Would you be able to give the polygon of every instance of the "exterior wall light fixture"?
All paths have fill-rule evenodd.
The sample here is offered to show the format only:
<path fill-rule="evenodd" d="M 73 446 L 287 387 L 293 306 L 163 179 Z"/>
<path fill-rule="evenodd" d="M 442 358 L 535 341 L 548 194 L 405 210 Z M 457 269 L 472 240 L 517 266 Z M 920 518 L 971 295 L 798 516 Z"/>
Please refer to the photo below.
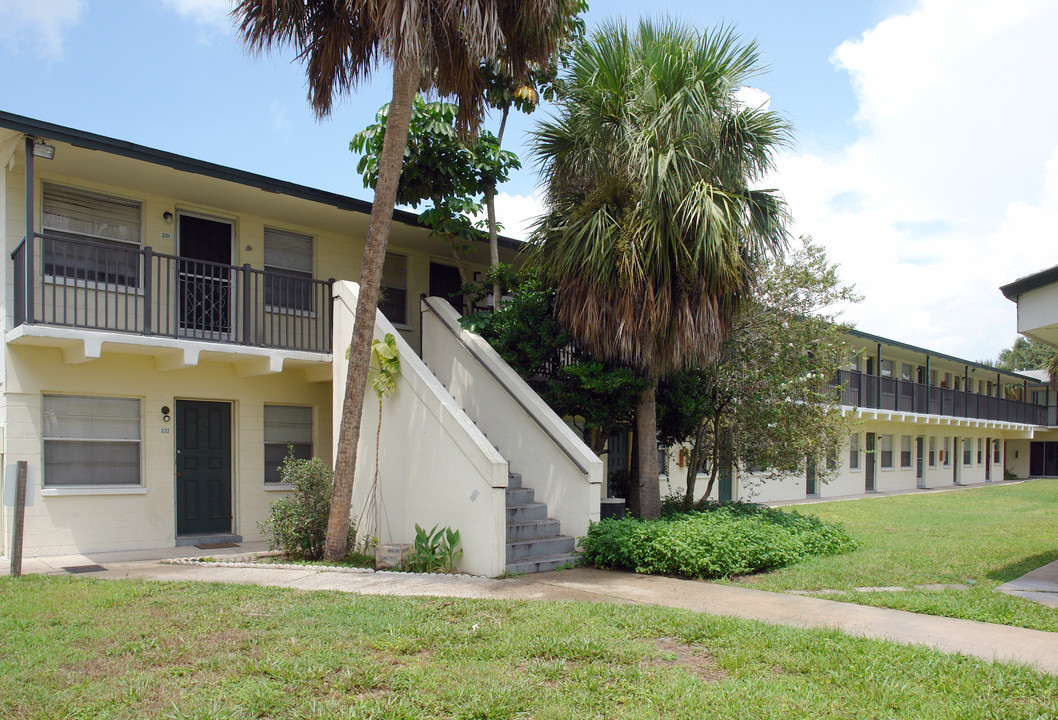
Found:
<path fill-rule="evenodd" d="M 39 140 L 35 140 L 33 144 L 33 156 L 50 160 L 54 158 L 56 148 Z"/>

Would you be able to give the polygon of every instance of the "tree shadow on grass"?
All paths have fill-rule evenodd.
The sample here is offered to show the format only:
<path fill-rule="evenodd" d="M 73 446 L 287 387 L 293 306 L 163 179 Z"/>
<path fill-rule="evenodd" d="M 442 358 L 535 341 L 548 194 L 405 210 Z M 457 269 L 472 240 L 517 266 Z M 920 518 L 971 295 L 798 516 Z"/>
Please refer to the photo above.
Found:
<path fill-rule="evenodd" d="M 1058 549 L 1048 551 L 1029 556 L 986 573 L 986 577 L 1001 583 L 1012 580 L 1040 567 L 1058 559 Z"/>

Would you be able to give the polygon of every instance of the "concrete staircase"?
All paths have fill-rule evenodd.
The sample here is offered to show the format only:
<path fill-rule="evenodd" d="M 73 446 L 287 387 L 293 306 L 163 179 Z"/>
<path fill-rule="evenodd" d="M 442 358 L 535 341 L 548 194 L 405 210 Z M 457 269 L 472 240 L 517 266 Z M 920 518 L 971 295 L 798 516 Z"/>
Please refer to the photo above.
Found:
<path fill-rule="evenodd" d="M 534 490 L 523 486 L 521 473 L 509 473 L 506 494 L 506 573 L 510 575 L 545 572 L 578 562 L 579 557 L 575 552 L 576 539 L 571 536 L 560 535 L 560 521 L 548 517 L 547 504 L 536 502 Z M 472 417 L 471 422 L 477 427 L 477 419 Z M 442 386 L 451 394 L 447 386 L 442 381 Z M 492 445 L 499 452 L 499 445 Z M 483 433 L 487 440 L 489 434 Z"/>
<path fill-rule="evenodd" d="M 523 487 L 521 474 L 513 473 L 509 475 L 509 483 L 506 492 L 506 570 L 508 574 L 519 574 L 545 572 L 576 562 L 575 538 L 560 534 L 560 522 L 547 517 L 547 505 L 535 501 L 533 489 Z"/>

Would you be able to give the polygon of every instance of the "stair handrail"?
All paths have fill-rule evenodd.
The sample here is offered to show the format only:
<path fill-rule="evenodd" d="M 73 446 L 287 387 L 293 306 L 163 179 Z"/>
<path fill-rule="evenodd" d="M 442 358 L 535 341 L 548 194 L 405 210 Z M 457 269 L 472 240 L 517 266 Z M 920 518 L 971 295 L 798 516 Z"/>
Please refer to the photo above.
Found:
<path fill-rule="evenodd" d="M 590 475 L 590 470 L 584 466 L 537 416 L 512 390 L 503 379 L 498 376 L 480 355 L 478 349 L 471 344 L 465 342 L 460 336 L 460 332 L 453 328 L 433 306 L 431 297 L 422 297 L 422 303 L 459 342 L 462 346 L 466 348 L 475 359 L 538 426 L 581 472 L 586 475 Z"/>

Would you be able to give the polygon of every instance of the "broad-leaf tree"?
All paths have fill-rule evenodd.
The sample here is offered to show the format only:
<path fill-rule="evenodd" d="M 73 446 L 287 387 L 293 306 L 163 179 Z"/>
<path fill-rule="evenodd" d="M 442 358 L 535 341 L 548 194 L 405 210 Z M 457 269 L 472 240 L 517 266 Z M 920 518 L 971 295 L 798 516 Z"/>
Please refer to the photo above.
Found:
<path fill-rule="evenodd" d="M 608 24 L 574 49 L 554 119 L 540 124 L 534 135 L 534 152 L 544 177 L 548 210 L 534 230 L 532 259 L 557 287 L 557 317 L 579 344 L 600 359 L 629 364 L 649 381 L 637 398 L 636 422 L 639 468 L 629 496 L 631 511 L 649 519 L 660 516 L 655 405 L 657 379 L 713 359 L 744 296 L 749 292 L 757 259 L 786 244 L 785 207 L 776 191 L 755 188 L 772 166 L 775 152 L 789 139 L 789 125 L 776 113 L 742 104 L 736 91 L 763 70 L 756 43 L 744 43 L 728 29 L 704 33 L 673 21 L 641 21 L 635 29 L 621 24 Z"/>
<path fill-rule="evenodd" d="M 1055 355 L 1055 348 L 1034 339 L 1020 337 L 1015 340 L 1012 346 L 1001 351 L 994 365 L 999 369 L 1011 371 L 1022 370 L 1044 370 L 1048 368 L 1048 364 Z"/>
<path fill-rule="evenodd" d="M 404 164 L 397 192 L 397 203 L 417 208 L 423 201 L 430 200 L 431 206 L 420 214 L 420 221 L 446 242 L 453 256 L 463 284 L 469 282 L 462 255 L 476 241 L 484 239 L 484 234 L 471 218 L 481 212 L 486 192 L 507 179 L 510 170 L 521 168 L 517 155 L 500 149 L 497 137 L 485 129 L 466 139 L 460 137 L 456 125 L 458 106 L 442 101 L 430 102 L 416 95 L 410 120 L 408 141 L 404 154 Z M 349 150 L 361 154 L 356 170 L 363 176 L 365 187 L 376 187 L 389 109 L 388 103 L 376 115 L 376 122 L 353 136 Z"/>
<path fill-rule="evenodd" d="M 838 391 L 829 384 L 848 357 L 839 311 L 859 299 L 851 286 L 844 285 L 822 247 L 803 237 L 800 246 L 763 264 L 755 291 L 743 304 L 716 359 L 707 366 L 691 368 L 662 381 L 659 390 L 659 436 L 663 444 L 684 446 L 687 470 L 685 505 L 689 508 L 696 497 L 696 474 L 709 473 L 702 497 L 708 497 L 722 467 L 733 467 L 744 472 L 753 467 L 762 469 L 762 477 L 774 479 L 805 468 L 806 462 L 814 462 L 817 479 L 825 482 L 839 447 L 851 430 L 852 418 L 841 412 Z"/>
<path fill-rule="evenodd" d="M 519 2 L 448 0 L 239 0 L 232 12 L 246 46 L 255 51 L 291 46 L 306 68 L 309 101 L 319 118 L 329 114 L 337 98 L 350 92 L 383 64 L 392 70 L 392 97 L 366 240 L 337 449 L 334 486 L 325 556 L 334 560 L 346 555 L 353 483 L 376 308 L 385 253 L 415 95 L 421 88 L 458 101 L 457 126 L 463 131 L 474 131 L 484 110 L 484 89 L 479 69 L 482 61 L 500 60 L 514 78 L 523 74 L 530 63 L 546 63 L 554 51 L 564 26 L 566 0 L 523 0 Z"/>

